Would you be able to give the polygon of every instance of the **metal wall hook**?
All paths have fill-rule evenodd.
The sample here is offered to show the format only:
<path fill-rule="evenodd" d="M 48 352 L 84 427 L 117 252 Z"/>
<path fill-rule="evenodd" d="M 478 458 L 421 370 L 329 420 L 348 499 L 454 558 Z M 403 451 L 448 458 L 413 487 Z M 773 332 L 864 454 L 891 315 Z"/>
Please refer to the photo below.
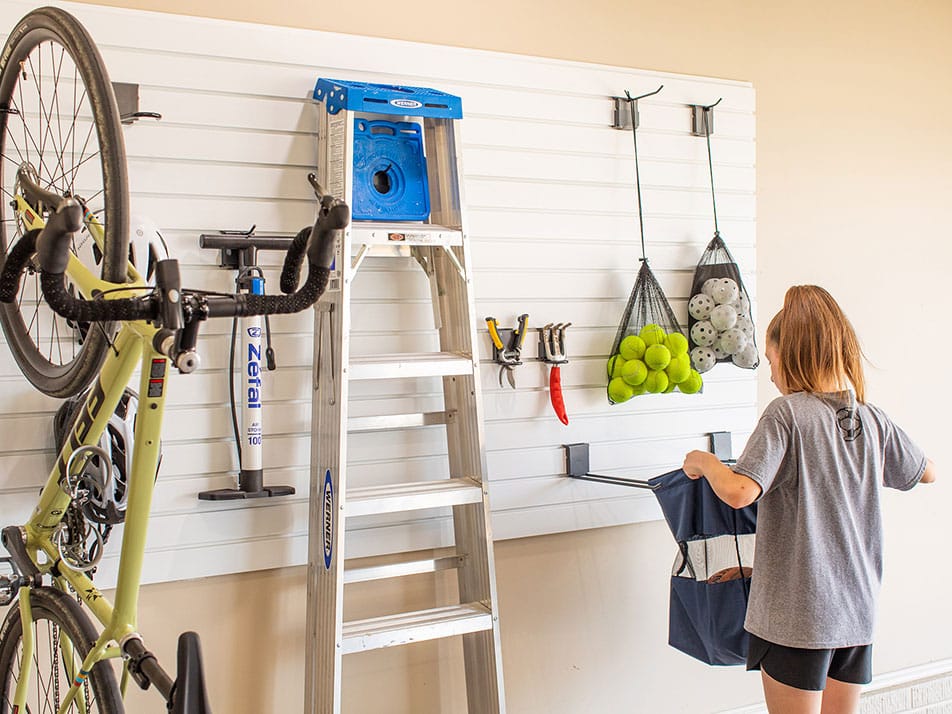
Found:
<path fill-rule="evenodd" d="M 159 120 L 163 117 L 160 113 L 147 111 L 139 111 L 139 85 L 135 83 L 112 82 L 112 84 L 120 114 L 120 123 L 126 125 L 135 123 L 138 119 L 147 118 Z"/>
<path fill-rule="evenodd" d="M 655 491 L 657 487 L 647 481 L 606 475 L 602 475 L 589 473 L 590 462 L 589 457 L 589 444 L 585 443 L 563 444 L 566 461 L 566 474 L 571 478 L 646 489 Z"/>
<path fill-rule="evenodd" d="M 692 135 L 703 137 L 709 136 L 714 133 L 713 116 L 713 108 L 720 104 L 724 100 L 720 97 L 717 101 L 709 105 L 690 105 L 692 109 Z"/>
<path fill-rule="evenodd" d="M 626 89 L 624 97 L 613 96 L 614 106 L 614 110 L 612 127 L 616 129 L 630 129 L 637 128 L 639 123 L 639 117 L 637 105 L 638 100 L 657 94 L 662 90 L 664 85 L 662 85 L 656 90 L 633 98 Z"/>

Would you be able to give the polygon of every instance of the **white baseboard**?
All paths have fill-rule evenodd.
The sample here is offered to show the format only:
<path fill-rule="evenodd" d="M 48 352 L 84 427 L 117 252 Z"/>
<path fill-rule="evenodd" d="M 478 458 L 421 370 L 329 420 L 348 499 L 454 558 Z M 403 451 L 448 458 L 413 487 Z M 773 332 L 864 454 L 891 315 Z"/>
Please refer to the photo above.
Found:
<path fill-rule="evenodd" d="M 874 676 L 873 681 L 863 689 L 863 694 L 865 695 L 914 683 L 939 676 L 952 674 L 952 659 L 946 659 Z M 723 710 L 718 714 L 764 714 L 766 709 L 763 703 L 759 703 L 728 710 Z"/>

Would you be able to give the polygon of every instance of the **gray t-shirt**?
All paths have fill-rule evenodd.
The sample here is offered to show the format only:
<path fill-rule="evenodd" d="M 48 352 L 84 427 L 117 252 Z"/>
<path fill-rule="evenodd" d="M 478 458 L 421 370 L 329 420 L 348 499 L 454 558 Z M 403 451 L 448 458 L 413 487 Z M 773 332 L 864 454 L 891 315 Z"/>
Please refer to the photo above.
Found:
<path fill-rule="evenodd" d="M 764 489 L 759 500 L 754 568 L 745 628 L 762 639 L 791 647 L 821 649 L 871 644 L 877 598 L 882 575 L 882 523 L 879 490 L 881 485 L 902 490 L 912 488 L 920 479 L 928 463 L 922 450 L 877 407 L 856 403 L 852 392 L 817 394 L 802 392 L 778 398 L 767 407 L 733 470 L 756 481 Z"/>

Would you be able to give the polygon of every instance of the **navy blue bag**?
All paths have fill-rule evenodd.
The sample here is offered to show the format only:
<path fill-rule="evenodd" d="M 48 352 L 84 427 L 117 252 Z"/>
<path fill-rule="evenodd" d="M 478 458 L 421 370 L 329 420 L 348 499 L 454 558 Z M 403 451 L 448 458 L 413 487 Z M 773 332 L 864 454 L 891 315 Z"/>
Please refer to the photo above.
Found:
<path fill-rule="evenodd" d="M 680 469 L 654 478 L 649 481 L 679 548 L 672 573 L 669 618 L 669 645 L 710 665 L 745 664 L 749 637 L 743 627 L 752 573 L 754 536 L 756 525 L 756 503 L 742 509 L 733 509 L 718 498 L 704 477 L 693 481 Z"/>

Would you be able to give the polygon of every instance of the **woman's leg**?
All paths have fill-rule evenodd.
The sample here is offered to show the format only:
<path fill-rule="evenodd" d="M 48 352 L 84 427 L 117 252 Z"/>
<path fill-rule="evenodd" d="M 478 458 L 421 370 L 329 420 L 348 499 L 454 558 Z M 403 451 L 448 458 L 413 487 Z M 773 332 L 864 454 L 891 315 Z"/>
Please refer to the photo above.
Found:
<path fill-rule="evenodd" d="M 827 677 L 827 685 L 822 698 L 821 714 L 856 714 L 859 710 L 859 704 L 862 685 L 843 682 Z"/>
<path fill-rule="evenodd" d="M 782 683 L 769 676 L 766 672 L 762 671 L 762 679 L 766 704 L 770 714 L 832 714 L 833 711 L 820 710 L 824 703 L 824 691 L 802 690 Z"/>

